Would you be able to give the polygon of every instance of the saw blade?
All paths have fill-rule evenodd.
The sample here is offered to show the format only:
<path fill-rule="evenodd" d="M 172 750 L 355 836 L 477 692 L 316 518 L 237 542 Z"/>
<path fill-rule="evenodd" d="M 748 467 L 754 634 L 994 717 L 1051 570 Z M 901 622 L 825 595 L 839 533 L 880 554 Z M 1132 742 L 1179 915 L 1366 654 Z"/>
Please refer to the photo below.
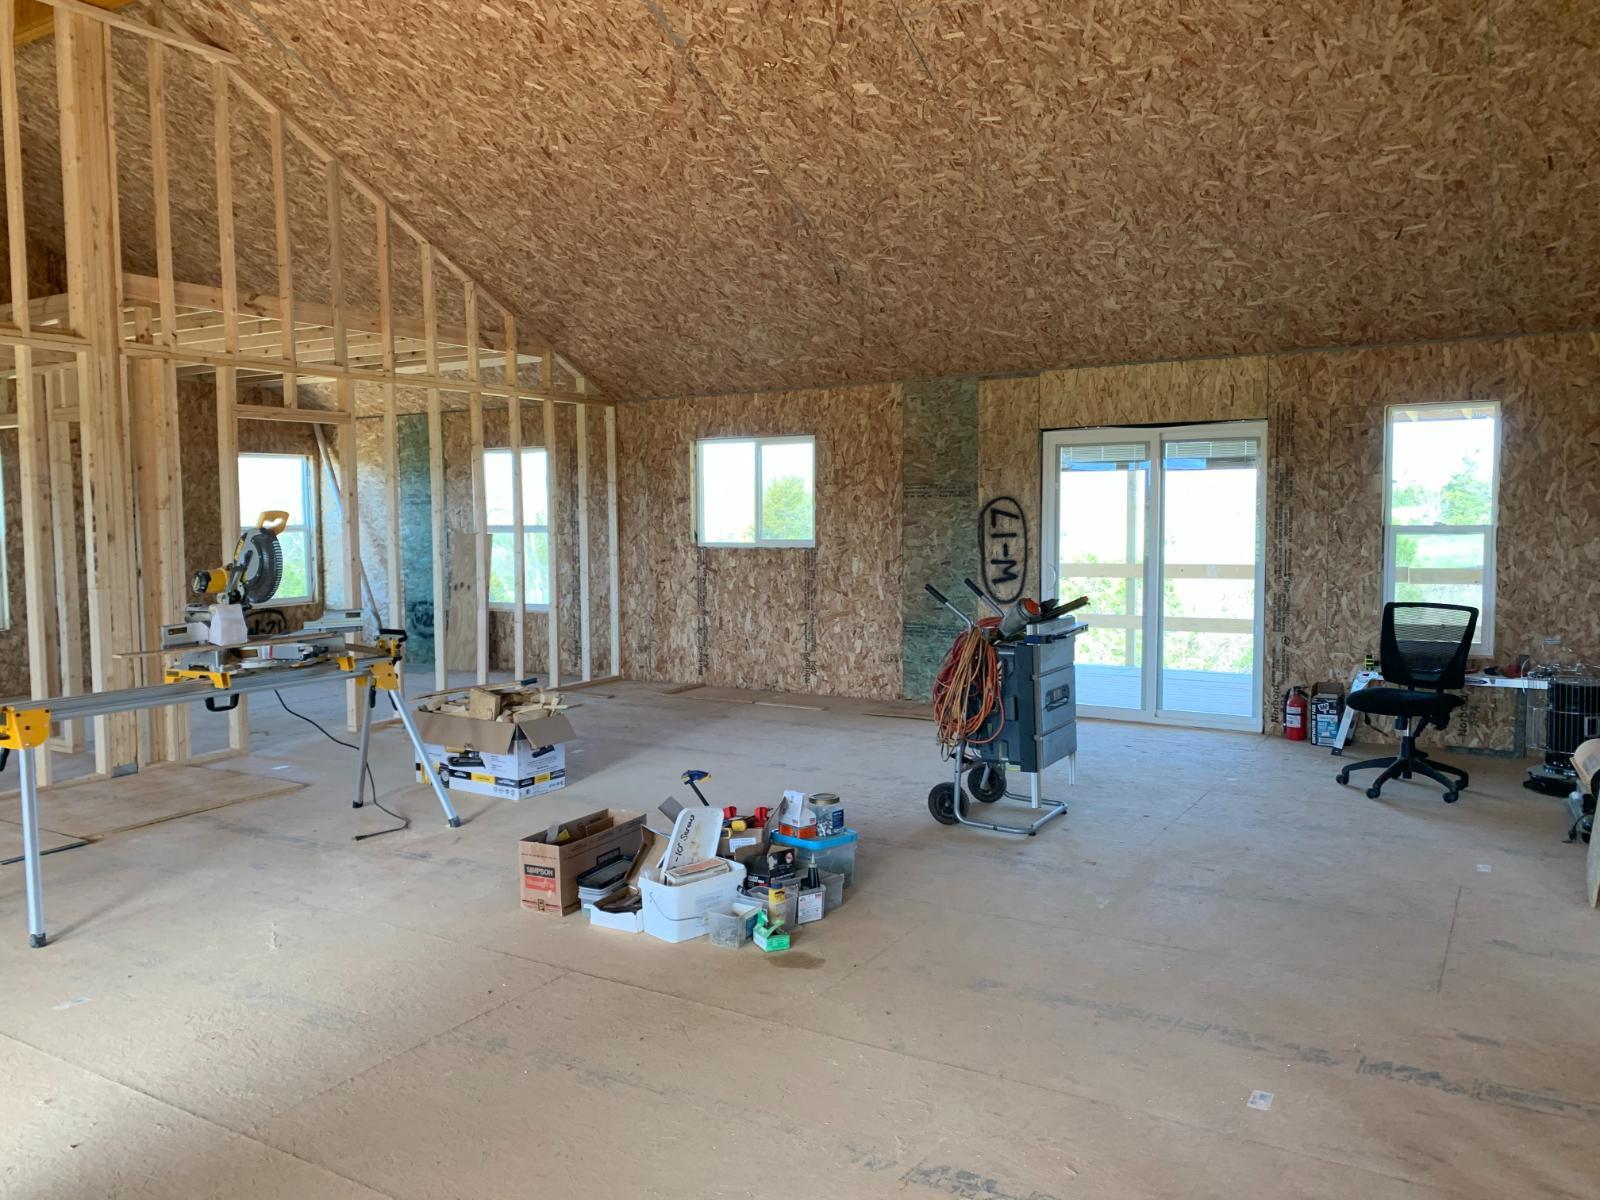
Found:
<path fill-rule="evenodd" d="M 253 605 L 263 604 L 274 596 L 282 580 L 283 559 L 281 543 L 276 535 L 263 529 L 255 529 L 248 534 L 242 560 L 241 578 L 244 602 Z"/>

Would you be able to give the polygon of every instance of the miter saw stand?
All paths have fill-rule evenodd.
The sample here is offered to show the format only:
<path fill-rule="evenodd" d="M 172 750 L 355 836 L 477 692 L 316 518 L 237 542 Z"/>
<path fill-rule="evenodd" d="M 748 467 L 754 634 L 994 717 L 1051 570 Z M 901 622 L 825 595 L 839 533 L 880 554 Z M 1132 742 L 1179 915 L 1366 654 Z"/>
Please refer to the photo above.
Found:
<path fill-rule="evenodd" d="M 332 612 L 291 634 L 219 644 L 213 639 L 243 628 L 242 610 L 270 599 L 281 578 L 281 552 L 276 545 L 282 514 L 264 513 L 255 528 L 244 531 L 231 564 L 196 575 L 195 592 L 220 597 L 212 607 L 192 606 L 183 621 L 163 627 L 161 652 L 185 651 L 160 684 L 62 697 L 19 700 L 0 706 L 0 768 L 12 752 L 17 753 L 29 945 L 45 946 L 38 786 L 36 752 L 48 739 L 52 722 L 86 719 L 201 700 L 213 712 L 232 712 L 242 696 L 323 682 L 347 682 L 356 685 L 360 728 L 353 807 L 361 808 L 377 691 L 384 691 L 413 744 L 418 762 L 428 761 L 420 734 L 403 696 L 400 669 L 406 635 L 403 630 L 379 628 L 377 646 L 358 642 L 364 622 L 360 609 Z M 429 771 L 428 780 L 451 828 L 462 823 L 437 773 Z M 219 613 L 231 605 L 240 611 Z"/>

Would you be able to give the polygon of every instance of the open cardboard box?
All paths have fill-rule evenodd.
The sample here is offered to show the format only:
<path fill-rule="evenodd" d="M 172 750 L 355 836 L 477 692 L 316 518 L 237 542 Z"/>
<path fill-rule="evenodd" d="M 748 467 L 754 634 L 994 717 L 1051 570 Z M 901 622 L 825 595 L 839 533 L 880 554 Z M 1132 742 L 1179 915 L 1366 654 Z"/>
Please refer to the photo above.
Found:
<path fill-rule="evenodd" d="M 413 715 L 427 756 L 426 764 L 417 764 L 419 779 L 424 769 L 438 774 L 446 789 L 521 800 L 559 789 L 566 784 L 564 743 L 576 738 L 575 730 L 563 714 L 527 713 L 513 721 L 483 720 L 451 714 L 417 712 Z"/>
<path fill-rule="evenodd" d="M 562 916 L 580 909 L 577 877 L 596 867 L 630 854 L 638 864 L 643 858 L 640 847 L 645 831 L 643 813 L 605 809 L 555 824 L 548 829 L 521 839 L 518 844 L 521 904 L 523 908 Z"/>

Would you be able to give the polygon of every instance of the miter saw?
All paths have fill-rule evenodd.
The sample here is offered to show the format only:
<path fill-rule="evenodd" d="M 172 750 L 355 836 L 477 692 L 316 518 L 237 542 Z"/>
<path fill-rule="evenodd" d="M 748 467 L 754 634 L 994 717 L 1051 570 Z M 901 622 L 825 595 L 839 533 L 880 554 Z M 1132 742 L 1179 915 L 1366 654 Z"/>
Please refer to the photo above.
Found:
<path fill-rule="evenodd" d="M 215 597 L 209 608 L 207 641 L 218 646 L 245 642 L 249 636 L 244 617 L 245 608 L 264 604 L 274 596 L 282 580 L 283 556 L 278 536 L 288 523 L 288 512 L 273 510 L 261 513 L 255 528 L 245 529 L 240 535 L 230 562 L 222 566 L 196 572 L 192 579 L 192 590 L 198 597 Z"/>
<path fill-rule="evenodd" d="M 261 513 L 255 526 L 242 531 L 229 563 L 194 573 L 192 592 L 207 603 L 190 603 L 182 620 L 162 627 L 161 649 L 194 648 L 164 673 L 167 682 L 206 677 L 223 688 L 234 671 L 276 667 L 292 667 L 345 654 L 347 633 L 360 633 L 364 623 L 361 610 L 332 610 L 295 633 L 272 637 L 252 638 L 246 625 L 245 612 L 270 601 L 282 581 L 283 557 L 278 535 L 286 528 L 288 513 L 274 510 Z"/>

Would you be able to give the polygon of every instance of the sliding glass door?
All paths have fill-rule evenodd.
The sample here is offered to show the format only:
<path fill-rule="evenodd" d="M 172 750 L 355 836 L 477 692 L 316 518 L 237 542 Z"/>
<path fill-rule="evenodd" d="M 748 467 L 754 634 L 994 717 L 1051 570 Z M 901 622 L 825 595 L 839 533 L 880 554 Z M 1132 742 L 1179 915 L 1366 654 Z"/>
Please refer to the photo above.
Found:
<path fill-rule="evenodd" d="M 1045 437 L 1043 576 L 1061 598 L 1087 594 L 1091 601 L 1083 615 L 1091 629 L 1078 641 L 1079 706 L 1088 714 L 1235 728 L 1260 729 L 1265 425 L 1254 421 L 1219 425 L 1058 431 Z"/>

